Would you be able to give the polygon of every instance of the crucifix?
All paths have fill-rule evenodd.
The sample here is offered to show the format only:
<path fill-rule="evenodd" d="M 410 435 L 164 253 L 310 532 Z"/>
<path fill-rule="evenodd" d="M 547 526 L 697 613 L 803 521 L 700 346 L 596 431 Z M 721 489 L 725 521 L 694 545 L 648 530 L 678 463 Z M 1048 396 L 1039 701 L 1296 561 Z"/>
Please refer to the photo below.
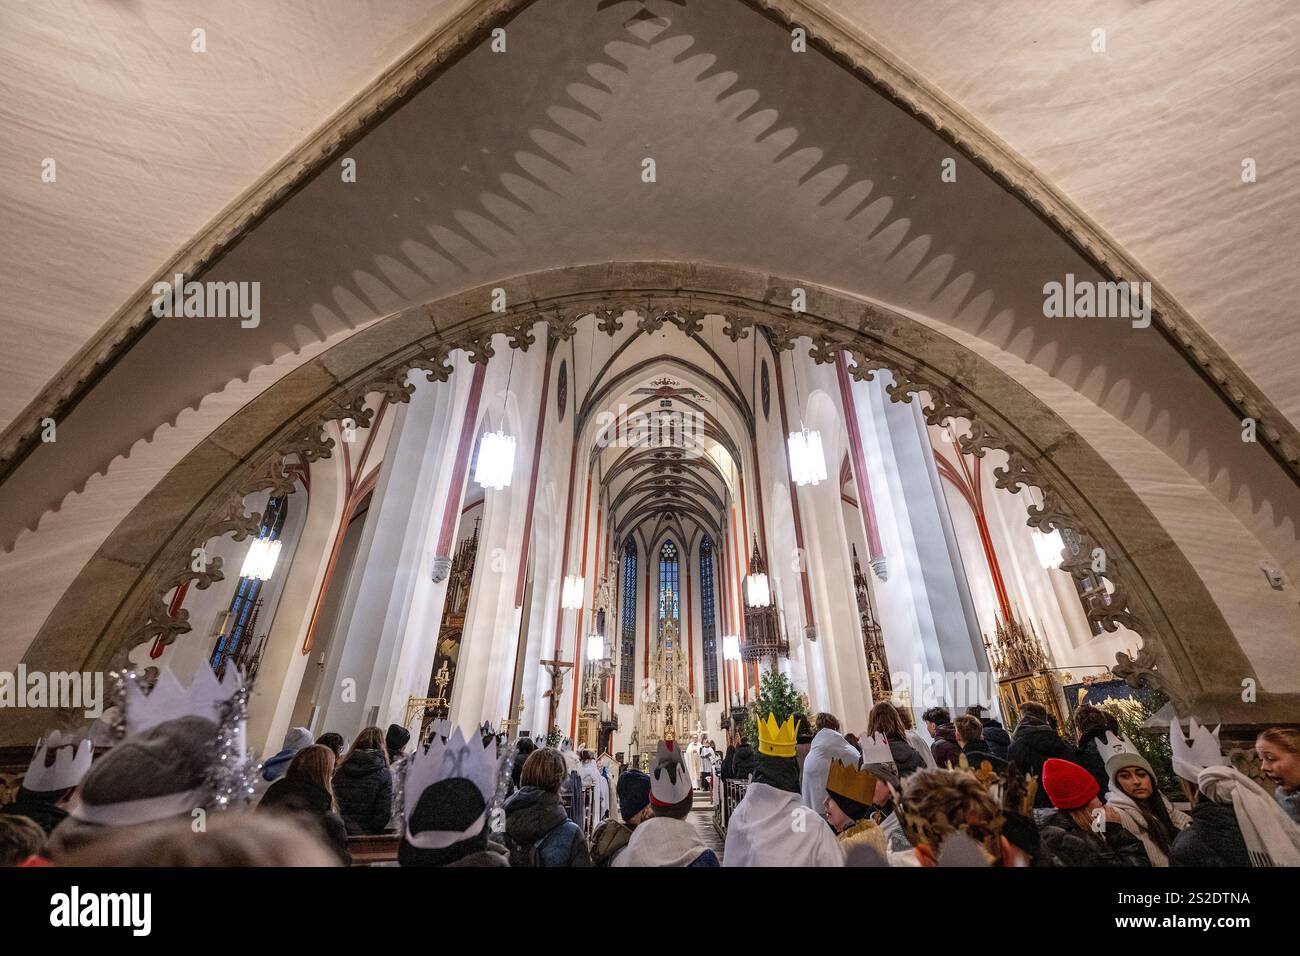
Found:
<path fill-rule="evenodd" d="M 438 694 L 433 703 L 442 710 L 440 716 L 445 718 L 448 705 L 445 695 L 447 686 L 451 682 L 451 677 L 448 666 L 448 661 L 444 659 L 440 668 L 435 675 L 434 680 Z"/>
<path fill-rule="evenodd" d="M 551 689 L 546 692 L 545 697 L 550 698 L 548 707 L 549 713 L 547 730 L 548 732 L 556 726 L 556 712 L 563 689 L 563 681 L 566 675 L 566 670 L 573 667 L 573 662 L 553 660 L 544 660 L 540 662 L 547 670 L 552 682 Z"/>

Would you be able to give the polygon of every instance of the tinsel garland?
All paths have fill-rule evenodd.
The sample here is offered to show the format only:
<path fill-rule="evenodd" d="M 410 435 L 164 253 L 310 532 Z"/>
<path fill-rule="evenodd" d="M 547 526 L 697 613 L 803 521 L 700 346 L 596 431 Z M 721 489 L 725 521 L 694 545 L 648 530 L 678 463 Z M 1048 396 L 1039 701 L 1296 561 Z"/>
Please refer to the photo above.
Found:
<path fill-rule="evenodd" d="M 245 751 L 243 744 L 251 686 L 242 683 L 231 697 L 222 703 L 212 762 L 204 780 L 212 795 L 208 804 L 212 809 L 223 810 L 249 803 L 255 792 L 256 779 L 263 766 L 252 751 Z M 116 710 L 110 729 L 110 736 L 115 745 L 125 739 L 127 732 L 127 707 L 126 688 L 128 683 L 136 683 L 143 690 L 152 689 L 154 682 L 133 670 L 109 672 L 109 679 Z"/>

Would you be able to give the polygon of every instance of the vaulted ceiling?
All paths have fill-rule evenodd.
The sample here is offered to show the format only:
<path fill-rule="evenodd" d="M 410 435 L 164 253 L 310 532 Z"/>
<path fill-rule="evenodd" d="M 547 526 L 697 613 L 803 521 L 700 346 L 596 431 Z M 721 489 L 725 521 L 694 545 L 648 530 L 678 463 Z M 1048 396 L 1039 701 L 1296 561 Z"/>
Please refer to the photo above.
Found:
<path fill-rule="evenodd" d="M 20 550 L 7 571 L 62 561 L 80 568 L 105 532 L 201 438 L 286 373 L 381 316 L 502 278 L 562 265 L 628 259 L 716 262 L 797 277 L 889 303 L 1011 371 L 1089 440 L 1112 442 L 1122 474 L 1204 523 L 1207 499 L 1228 510 L 1284 561 L 1295 560 L 1300 499 L 1289 467 L 1239 439 L 1240 382 L 1275 401 L 1288 428 L 1300 420 L 1294 377 L 1300 346 L 1290 333 L 1294 262 L 1300 252 L 1297 97 L 1300 86 L 1300 5 L 1262 0 L 1247 9 L 1210 0 L 994 0 L 976 5 L 884 0 L 491 0 L 402 0 L 340 5 L 326 17 L 313 2 L 26 7 L 6 10 L 0 60 L 7 96 L 0 104 L 0 164 L 21 172 L 0 183 L 1 452 L 0 544 Z M 877 78 L 910 67 L 915 86 L 953 101 L 951 117 L 1005 139 L 1024 174 L 1070 202 L 1167 287 L 1223 355 L 1207 372 L 1197 346 L 1113 324 L 1062 323 L 1042 317 L 1042 285 L 1068 272 L 1092 274 L 1073 241 L 879 89 L 820 52 L 792 53 L 788 26 L 758 5 L 869 44 Z M 145 321 L 139 298 L 155 278 L 207 262 L 205 278 L 262 282 L 262 325 Z M 720 433 L 742 442 L 740 419 L 725 423 L 727 376 L 696 355 L 697 368 L 663 369 L 617 388 L 645 387 L 665 374 L 711 398 Z M 700 467 L 677 489 L 658 488 L 682 515 L 722 491 Z M 493 53 L 482 30 L 506 14 L 507 52 Z M 41 414 L 58 417 L 58 442 L 32 441 Z M 43 522 L 59 538 L 51 545 L 18 544 Z M 446 60 L 420 89 L 421 56 Z M 1259 182 L 1241 183 L 1241 161 L 1257 160 Z M 336 161 L 355 159 L 357 182 L 344 182 Z M 42 159 L 57 159 L 57 182 L 41 182 Z M 958 182 L 943 183 L 937 171 L 955 156 Z M 1107 53 L 1090 51 L 1095 28 L 1107 29 Z M 194 28 L 206 29 L 207 53 L 192 52 Z M 655 182 L 642 181 L 645 159 L 655 159 Z"/>

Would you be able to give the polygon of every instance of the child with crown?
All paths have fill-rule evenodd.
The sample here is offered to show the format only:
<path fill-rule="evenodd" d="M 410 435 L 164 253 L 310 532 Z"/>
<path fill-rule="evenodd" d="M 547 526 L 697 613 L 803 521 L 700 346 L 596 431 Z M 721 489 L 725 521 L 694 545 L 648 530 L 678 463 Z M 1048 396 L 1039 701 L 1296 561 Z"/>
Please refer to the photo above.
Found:
<path fill-rule="evenodd" d="M 844 856 L 835 834 L 825 820 L 803 804 L 800 771 L 796 754 L 796 730 L 792 716 L 779 726 L 773 713 L 758 724 L 759 753 L 753 779 L 729 820 L 722 863 L 727 867 L 766 866 L 844 866 Z"/>

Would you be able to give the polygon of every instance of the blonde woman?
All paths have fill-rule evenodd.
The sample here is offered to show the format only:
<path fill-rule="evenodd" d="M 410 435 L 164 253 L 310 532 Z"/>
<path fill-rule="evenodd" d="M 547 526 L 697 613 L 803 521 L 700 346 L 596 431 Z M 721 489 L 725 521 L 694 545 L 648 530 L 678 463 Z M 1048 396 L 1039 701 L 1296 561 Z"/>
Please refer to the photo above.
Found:
<path fill-rule="evenodd" d="M 335 754 L 329 746 L 316 744 L 305 748 L 296 754 L 284 776 L 269 787 L 257 809 L 297 815 L 319 832 L 322 840 L 345 866 L 351 864 L 345 824 L 338 812 L 331 779 L 335 769 Z"/>
<path fill-rule="evenodd" d="M 1259 733 L 1256 743 L 1256 750 L 1263 770 L 1277 786 L 1274 797 L 1293 822 L 1300 823 L 1300 730 L 1274 727 Z"/>

